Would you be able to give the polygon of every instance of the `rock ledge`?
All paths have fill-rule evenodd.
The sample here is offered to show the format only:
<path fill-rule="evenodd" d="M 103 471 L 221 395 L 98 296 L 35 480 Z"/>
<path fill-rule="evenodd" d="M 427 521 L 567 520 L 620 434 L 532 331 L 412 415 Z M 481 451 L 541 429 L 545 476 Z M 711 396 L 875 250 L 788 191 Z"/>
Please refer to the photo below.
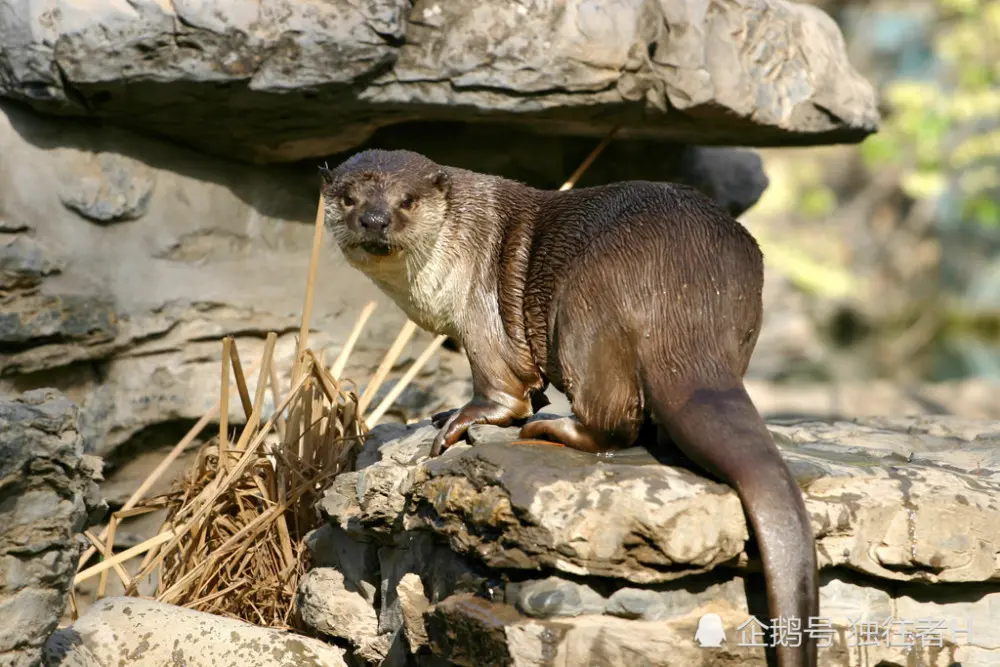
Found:
<path fill-rule="evenodd" d="M 859 141 L 878 127 L 874 89 L 850 65 L 840 30 L 829 16 L 815 7 L 782 0 L 747 0 L 708 4 L 691 0 L 573 0 L 569 2 L 483 3 L 466 0 L 341 0 L 323 3 L 257 2 L 158 3 L 149 0 L 127 3 L 97 0 L 83 6 L 64 0 L 45 2 L 4 2 L 0 17 L 0 94 L 47 112 L 106 118 L 218 154 L 265 162 L 294 160 L 346 151 L 366 141 L 379 127 L 414 121 L 477 121 L 525 123 L 543 133 L 600 135 L 621 121 L 624 135 L 699 144 L 786 145 Z"/>
<path fill-rule="evenodd" d="M 331 583 L 300 589 L 300 604 L 314 627 L 353 643 L 356 658 L 369 665 L 435 664 L 431 657 L 462 665 L 686 665 L 765 665 L 763 645 L 741 645 L 741 626 L 753 618 L 768 623 L 761 577 L 740 504 L 732 490 L 637 448 L 604 459 L 557 447 L 512 445 L 518 430 L 476 425 L 470 432 L 471 445 L 459 444 L 435 460 L 425 458 L 436 429 L 420 424 L 378 426 L 358 456 L 358 470 L 338 477 L 318 507 L 330 522 L 310 537 L 316 565 L 309 578 Z M 821 619 L 832 627 L 820 650 L 822 666 L 871 664 L 990 665 L 1000 659 L 1000 568 L 1000 422 L 942 418 L 774 422 L 769 426 L 803 490 L 818 542 L 821 570 Z M 701 648 L 694 639 L 707 614 L 722 625 L 727 642 L 719 648 Z M 864 646 L 863 622 L 898 624 L 894 640 Z M 367 601 L 379 623 L 346 623 L 340 610 Z M 937 632 L 912 629 L 936 621 Z"/>

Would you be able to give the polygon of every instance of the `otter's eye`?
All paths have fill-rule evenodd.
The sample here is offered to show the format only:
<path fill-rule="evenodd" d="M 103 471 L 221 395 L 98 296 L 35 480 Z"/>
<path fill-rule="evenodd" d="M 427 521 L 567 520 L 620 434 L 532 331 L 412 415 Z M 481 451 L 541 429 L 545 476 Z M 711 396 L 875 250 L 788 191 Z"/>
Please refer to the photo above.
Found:
<path fill-rule="evenodd" d="M 405 210 L 408 210 L 412 208 L 415 202 L 413 196 L 408 196 L 402 200 L 399 207 Z"/>
<path fill-rule="evenodd" d="M 344 194 L 341 198 L 342 204 L 346 207 L 350 207 L 354 205 L 355 201 L 350 195 Z"/>

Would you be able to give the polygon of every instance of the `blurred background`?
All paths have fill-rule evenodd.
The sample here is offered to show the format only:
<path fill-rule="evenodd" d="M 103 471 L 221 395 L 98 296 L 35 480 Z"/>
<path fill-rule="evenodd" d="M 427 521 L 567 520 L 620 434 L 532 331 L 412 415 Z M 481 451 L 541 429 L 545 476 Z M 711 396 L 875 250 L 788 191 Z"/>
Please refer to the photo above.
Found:
<path fill-rule="evenodd" d="M 882 130 L 857 146 L 761 151 L 772 184 L 745 220 L 763 239 L 771 266 L 793 285 L 811 324 L 796 328 L 810 337 L 771 377 L 835 380 L 889 378 L 903 382 L 952 380 L 971 377 L 1000 379 L 1000 22 L 1000 3 L 989 0 L 937 0 L 922 2 L 846 2 L 815 2 L 833 16 L 843 31 L 852 63 L 879 89 Z M 769 319 L 772 336 L 785 329 L 780 319 Z"/>

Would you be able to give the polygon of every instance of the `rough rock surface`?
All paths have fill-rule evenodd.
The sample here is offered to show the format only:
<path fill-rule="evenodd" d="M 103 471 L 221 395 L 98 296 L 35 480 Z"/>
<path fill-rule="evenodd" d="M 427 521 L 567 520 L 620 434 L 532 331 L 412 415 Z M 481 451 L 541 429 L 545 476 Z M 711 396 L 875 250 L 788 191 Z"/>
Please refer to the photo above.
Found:
<path fill-rule="evenodd" d="M 349 639 L 356 654 L 370 662 L 379 662 L 385 657 L 388 647 L 378 640 L 378 618 L 370 600 L 366 600 L 362 593 L 346 588 L 343 574 L 332 568 L 317 568 L 306 574 L 300 583 L 298 592 L 297 609 L 304 622 L 325 635 Z"/>
<path fill-rule="evenodd" d="M 511 447 L 514 430 L 480 425 L 472 428 L 473 445 L 413 467 L 382 464 L 337 477 L 320 508 L 344 529 L 359 521 L 369 532 L 395 531 L 399 520 L 405 528 L 430 530 L 448 541 L 453 550 L 496 568 L 534 570 L 544 567 L 575 576 L 614 576 L 639 584 L 662 583 L 744 559 L 747 530 L 738 497 L 729 488 L 684 468 L 658 464 L 644 449 L 635 448 L 601 459 L 565 448 L 537 446 Z M 821 566 L 841 566 L 882 578 L 905 581 L 953 582 L 1000 580 L 1000 423 L 941 419 L 869 419 L 837 423 L 795 422 L 771 424 L 772 432 L 803 489 L 818 539 Z M 406 428 L 407 435 L 392 450 L 393 460 L 424 455 L 433 428 Z"/>
<path fill-rule="evenodd" d="M 43 245 L 28 236 L 16 235 L 4 239 L 0 237 L 0 291 L 37 287 L 46 276 L 58 272 L 59 269 L 49 257 Z"/>
<path fill-rule="evenodd" d="M 326 3 L 268 2 L 159 3 L 146 0 L 126 4 L 97 0 L 84 6 L 67 1 L 3 0 L 0 10 L 0 94 L 49 112 L 107 118 L 219 154 L 259 161 L 292 160 L 341 152 L 364 142 L 378 127 L 407 122 L 477 119 L 497 123 L 524 122 L 547 132 L 600 134 L 621 120 L 626 134 L 702 144 L 758 145 L 858 141 L 876 128 L 879 119 L 873 89 L 849 64 L 841 32 L 830 17 L 817 8 L 783 0 L 748 0 L 708 4 L 691 0 L 538 0 L 517 4 L 427 0 L 340 0 Z"/>
<path fill-rule="evenodd" d="M 430 425 L 386 425 L 375 428 L 358 457 L 358 471 L 339 475 L 318 507 L 329 521 L 311 543 L 319 569 L 347 567 L 355 580 L 381 580 L 382 595 L 374 603 L 382 632 L 402 635 L 411 654 L 435 656 L 461 665 L 691 665 L 764 664 L 765 648 L 752 632 L 754 620 L 769 623 L 759 566 L 736 493 L 682 466 L 670 451 L 652 455 L 639 447 L 599 458 L 559 447 L 513 445 L 517 430 L 477 425 L 470 430 L 471 444 L 457 445 L 435 460 L 425 458 L 435 431 Z M 1000 422 L 941 417 L 815 421 L 773 421 L 769 428 L 802 487 L 817 539 L 821 572 L 820 665 L 914 664 L 984 666 L 1000 661 L 1000 564 Z M 719 648 L 707 646 L 712 621 L 722 627 L 726 639 Z M 890 630 L 888 636 L 869 637 L 873 621 Z M 425 607 L 422 624 L 414 623 L 414 610 Z M 335 543 L 339 557 L 325 557 Z"/>
<path fill-rule="evenodd" d="M 65 609 L 81 546 L 78 535 L 102 516 L 105 507 L 99 497 L 97 484 L 100 480 L 100 460 L 84 454 L 77 423 L 77 409 L 64 395 L 50 390 L 38 390 L 13 398 L 0 398 L 0 664 L 9 667 L 29 667 L 40 664 L 42 645 L 55 628 Z"/>
<path fill-rule="evenodd" d="M 411 653 L 416 653 L 419 649 L 427 644 L 428 640 L 424 616 L 430 605 L 424 594 L 423 583 L 418 575 L 412 572 L 404 575 L 397 586 L 396 591 L 403 617 L 403 628 Z"/>
<path fill-rule="evenodd" d="M 318 640 L 278 630 L 253 625 L 237 620 L 139 598 L 119 597 L 99 600 L 75 623 L 54 633 L 45 646 L 45 664 L 49 667 L 113 667 L 119 665 L 182 665 L 189 667 L 285 667 L 291 665 L 306 667 L 346 667 L 342 649 L 330 646 Z"/>
<path fill-rule="evenodd" d="M 154 172 L 147 166 L 135 160 L 112 153 L 99 153 L 81 156 L 82 159 L 62 161 L 59 165 L 59 197 L 63 204 L 87 219 L 101 224 L 138 219 L 146 213 L 154 185 Z"/>

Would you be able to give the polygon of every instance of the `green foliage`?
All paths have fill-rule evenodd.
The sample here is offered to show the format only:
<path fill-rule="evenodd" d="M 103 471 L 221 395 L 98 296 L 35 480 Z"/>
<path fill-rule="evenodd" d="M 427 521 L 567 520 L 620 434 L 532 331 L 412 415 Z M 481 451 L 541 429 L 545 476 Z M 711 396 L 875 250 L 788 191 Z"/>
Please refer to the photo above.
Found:
<path fill-rule="evenodd" d="M 978 221 L 981 225 L 992 227 L 1000 226 L 1000 204 L 994 198 L 985 196 L 977 196 L 965 202 L 965 216 Z"/>
<path fill-rule="evenodd" d="M 936 199 L 953 187 L 959 196 L 959 214 L 963 220 L 986 226 L 1000 225 L 1000 205 L 996 200 L 1000 191 L 1000 0 L 936 0 L 938 19 L 934 49 L 943 66 L 943 76 L 931 81 L 898 81 L 888 86 L 884 96 L 890 112 L 879 133 L 869 138 L 861 147 L 863 159 L 873 171 L 890 166 L 901 169 L 902 187 L 909 196 L 917 200 Z"/>
<path fill-rule="evenodd" d="M 827 215 L 836 208 L 836 196 L 830 188 L 824 185 L 816 185 L 805 188 L 800 195 L 798 206 L 800 213 L 805 216 L 819 218 Z"/>
<path fill-rule="evenodd" d="M 858 290 L 857 282 L 850 272 L 830 261 L 812 257 L 795 246 L 778 241 L 758 231 L 758 239 L 763 250 L 766 261 L 777 267 L 801 289 L 807 293 L 833 299 L 845 299 Z"/>

